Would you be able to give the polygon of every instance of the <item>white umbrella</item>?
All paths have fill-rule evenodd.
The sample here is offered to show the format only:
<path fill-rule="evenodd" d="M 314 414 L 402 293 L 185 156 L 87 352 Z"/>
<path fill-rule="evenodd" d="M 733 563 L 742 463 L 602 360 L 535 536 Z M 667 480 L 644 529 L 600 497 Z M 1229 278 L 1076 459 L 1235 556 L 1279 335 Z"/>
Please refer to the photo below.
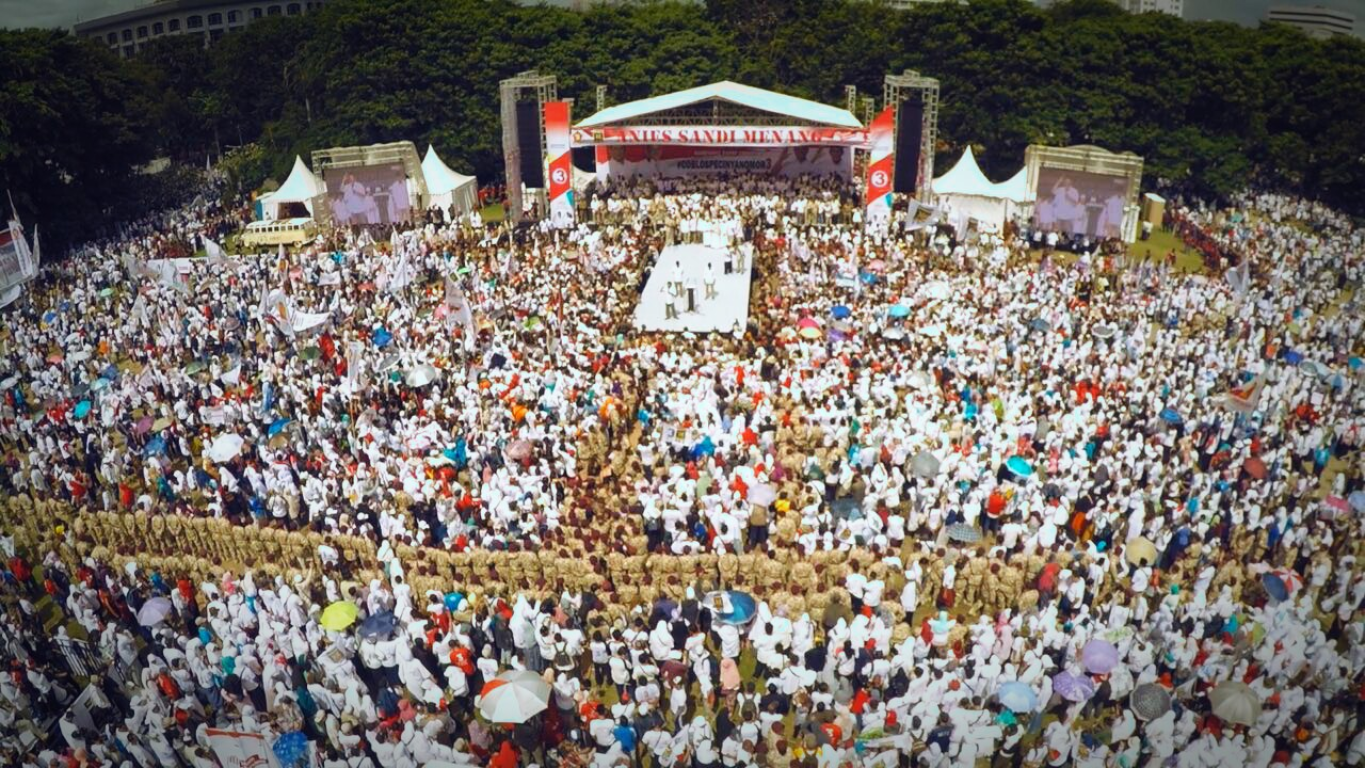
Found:
<path fill-rule="evenodd" d="M 952 289 L 948 283 L 943 281 L 933 281 L 924 284 L 922 287 L 922 292 L 926 297 L 936 300 L 942 300 L 947 298 L 951 295 Z"/>
<path fill-rule="evenodd" d="M 525 671 L 513 671 L 504 673 L 484 685 L 478 702 L 479 712 L 492 722 L 510 724 L 524 723 L 547 708 L 550 694 L 550 686 L 536 674 Z"/>
<path fill-rule="evenodd" d="M 1243 682 L 1223 682 L 1209 693 L 1213 714 L 1226 722 L 1247 726 L 1255 725 L 1261 713 L 1262 705 L 1257 693 Z"/>
<path fill-rule="evenodd" d="M 770 504 L 776 500 L 776 490 L 771 484 L 759 483 L 749 487 L 747 498 L 750 503 L 759 506 L 765 506 Z"/>
<path fill-rule="evenodd" d="M 229 433 L 221 435 L 214 440 L 205 453 L 209 458 L 217 463 L 226 463 L 239 455 L 244 444 L 244 439 L 238 435 Z"/>
<path fill-rule="evenodd" d="M 162 597 L 154 597 L 145 602 L 138 611 L 137 618 L 141 626 L 150 627 L 161 623 L 173 612 L 173 605 L 169 599 Z"/>
<path fill-rule="evenodd" d="M 440 370 L 429 364 L 424 364 L 418 366 L 407 373 L 406 382 L 410 387 L 417 388 L 423 387 L 438 379 L 440 375 Z"/>

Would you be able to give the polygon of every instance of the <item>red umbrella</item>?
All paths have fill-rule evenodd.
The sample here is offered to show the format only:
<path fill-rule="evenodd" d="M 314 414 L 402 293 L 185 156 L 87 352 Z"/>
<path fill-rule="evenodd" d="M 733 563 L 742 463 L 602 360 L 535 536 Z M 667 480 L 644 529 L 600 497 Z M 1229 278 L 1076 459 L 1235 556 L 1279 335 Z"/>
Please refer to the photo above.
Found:
<path fill-rule="evenodd" d="M 1260 480 L 1264 480 L 1267 475 L 1267 468 L 1263 460 L 1254 456 L 1249 458 L 1244 462 L 1243 467 L 1244 471 L 1253 478 Z"/>

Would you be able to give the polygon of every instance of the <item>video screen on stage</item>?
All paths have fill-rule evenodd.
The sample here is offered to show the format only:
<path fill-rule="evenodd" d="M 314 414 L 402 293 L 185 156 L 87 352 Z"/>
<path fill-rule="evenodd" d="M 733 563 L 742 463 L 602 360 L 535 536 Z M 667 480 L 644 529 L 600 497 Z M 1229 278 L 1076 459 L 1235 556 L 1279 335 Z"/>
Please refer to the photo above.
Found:
<path fill-rule="evenodd" d="M 1121 238 L 1125 204 L 1129 182 L 1128 177 L 1042 167 L 1039 172 L 1033 218 L 1033 225 L 1042 230 L 1098 238 Z"/>
<path fill-rule="evenodd" d="M 328 169 L 323 173 L 328 191 L 328 204 L 335 222 L 343 226 L 360 225 L 388 224 L 410 220 L 411 200 L 404 166 L 400 163 Z"/>

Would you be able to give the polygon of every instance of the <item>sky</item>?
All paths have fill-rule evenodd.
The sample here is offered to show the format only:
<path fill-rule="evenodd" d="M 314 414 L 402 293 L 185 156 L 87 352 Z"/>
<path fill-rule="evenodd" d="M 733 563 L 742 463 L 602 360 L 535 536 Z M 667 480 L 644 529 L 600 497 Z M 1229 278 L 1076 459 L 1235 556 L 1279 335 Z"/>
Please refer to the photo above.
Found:
<path fill-rule="evenodd" d="M 0 0 L 0 26 L 13 27 L 47 26 L 69 27 L 78 21 L 96 18 L 147 4 L 147 0 Z M 1275 4 L 1319 5 L 1355 13 L 1359 29 L 1365 19 L 1365 0 L 1185 0 L 1185 17 L 1192 20 L 1223 19 L 1249 25 L 1255 25 L 1269 6 Z"/>
<path fill-rule="evenodd" d="M 147 4 L 147 0 L 0 0 L 0 25 L 11 28 L 36 27 L 69 27 L 79 21 L 83 21 L 124 11 Z"/>

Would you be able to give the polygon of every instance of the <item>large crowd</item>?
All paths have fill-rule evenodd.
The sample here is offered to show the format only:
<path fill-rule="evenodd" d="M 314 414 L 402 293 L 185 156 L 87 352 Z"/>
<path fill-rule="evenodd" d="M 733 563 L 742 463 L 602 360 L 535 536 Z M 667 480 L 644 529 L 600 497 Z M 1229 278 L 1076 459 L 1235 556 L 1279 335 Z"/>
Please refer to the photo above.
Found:
<path fill-rule="evenodd" d="M 1307 200 L 1248 193 L 1223 210 L 1183 205 L 1169 225 L 1219 266 L 1186 271 L 1165 254 L 1110 243 L 1078 256 L 1029 249 L 1029 237 L 964 237 L 897 219 L 887 234 L 865 234 L 846 190 L 824 180 L 741 179 L 603 188 L 577 230 L 511 229 L 470 218 L 328 232 L 315 245 L 259 255 L 226 255 L 214 241 L 234 214 L 199 202 L 52 265 L 5 314 L 0 337 L 0 518 L 5 556 L 0 762 L 25 766 L 217 766 L 213 733 L 257 734 L 284 764 L 339 766 L 1187 766 L 1358 765 L 1365 756 L 1365 577 L 1358 566 L 1365 499 L 1361 229 Z M 748 327 L 723 334 L 651 334 L 631 327 L 637 296 L 662 250 L 714 224 L 753 250 Z M 158 269 L 170 240 L 206 249 L 209 256 Z"/>

